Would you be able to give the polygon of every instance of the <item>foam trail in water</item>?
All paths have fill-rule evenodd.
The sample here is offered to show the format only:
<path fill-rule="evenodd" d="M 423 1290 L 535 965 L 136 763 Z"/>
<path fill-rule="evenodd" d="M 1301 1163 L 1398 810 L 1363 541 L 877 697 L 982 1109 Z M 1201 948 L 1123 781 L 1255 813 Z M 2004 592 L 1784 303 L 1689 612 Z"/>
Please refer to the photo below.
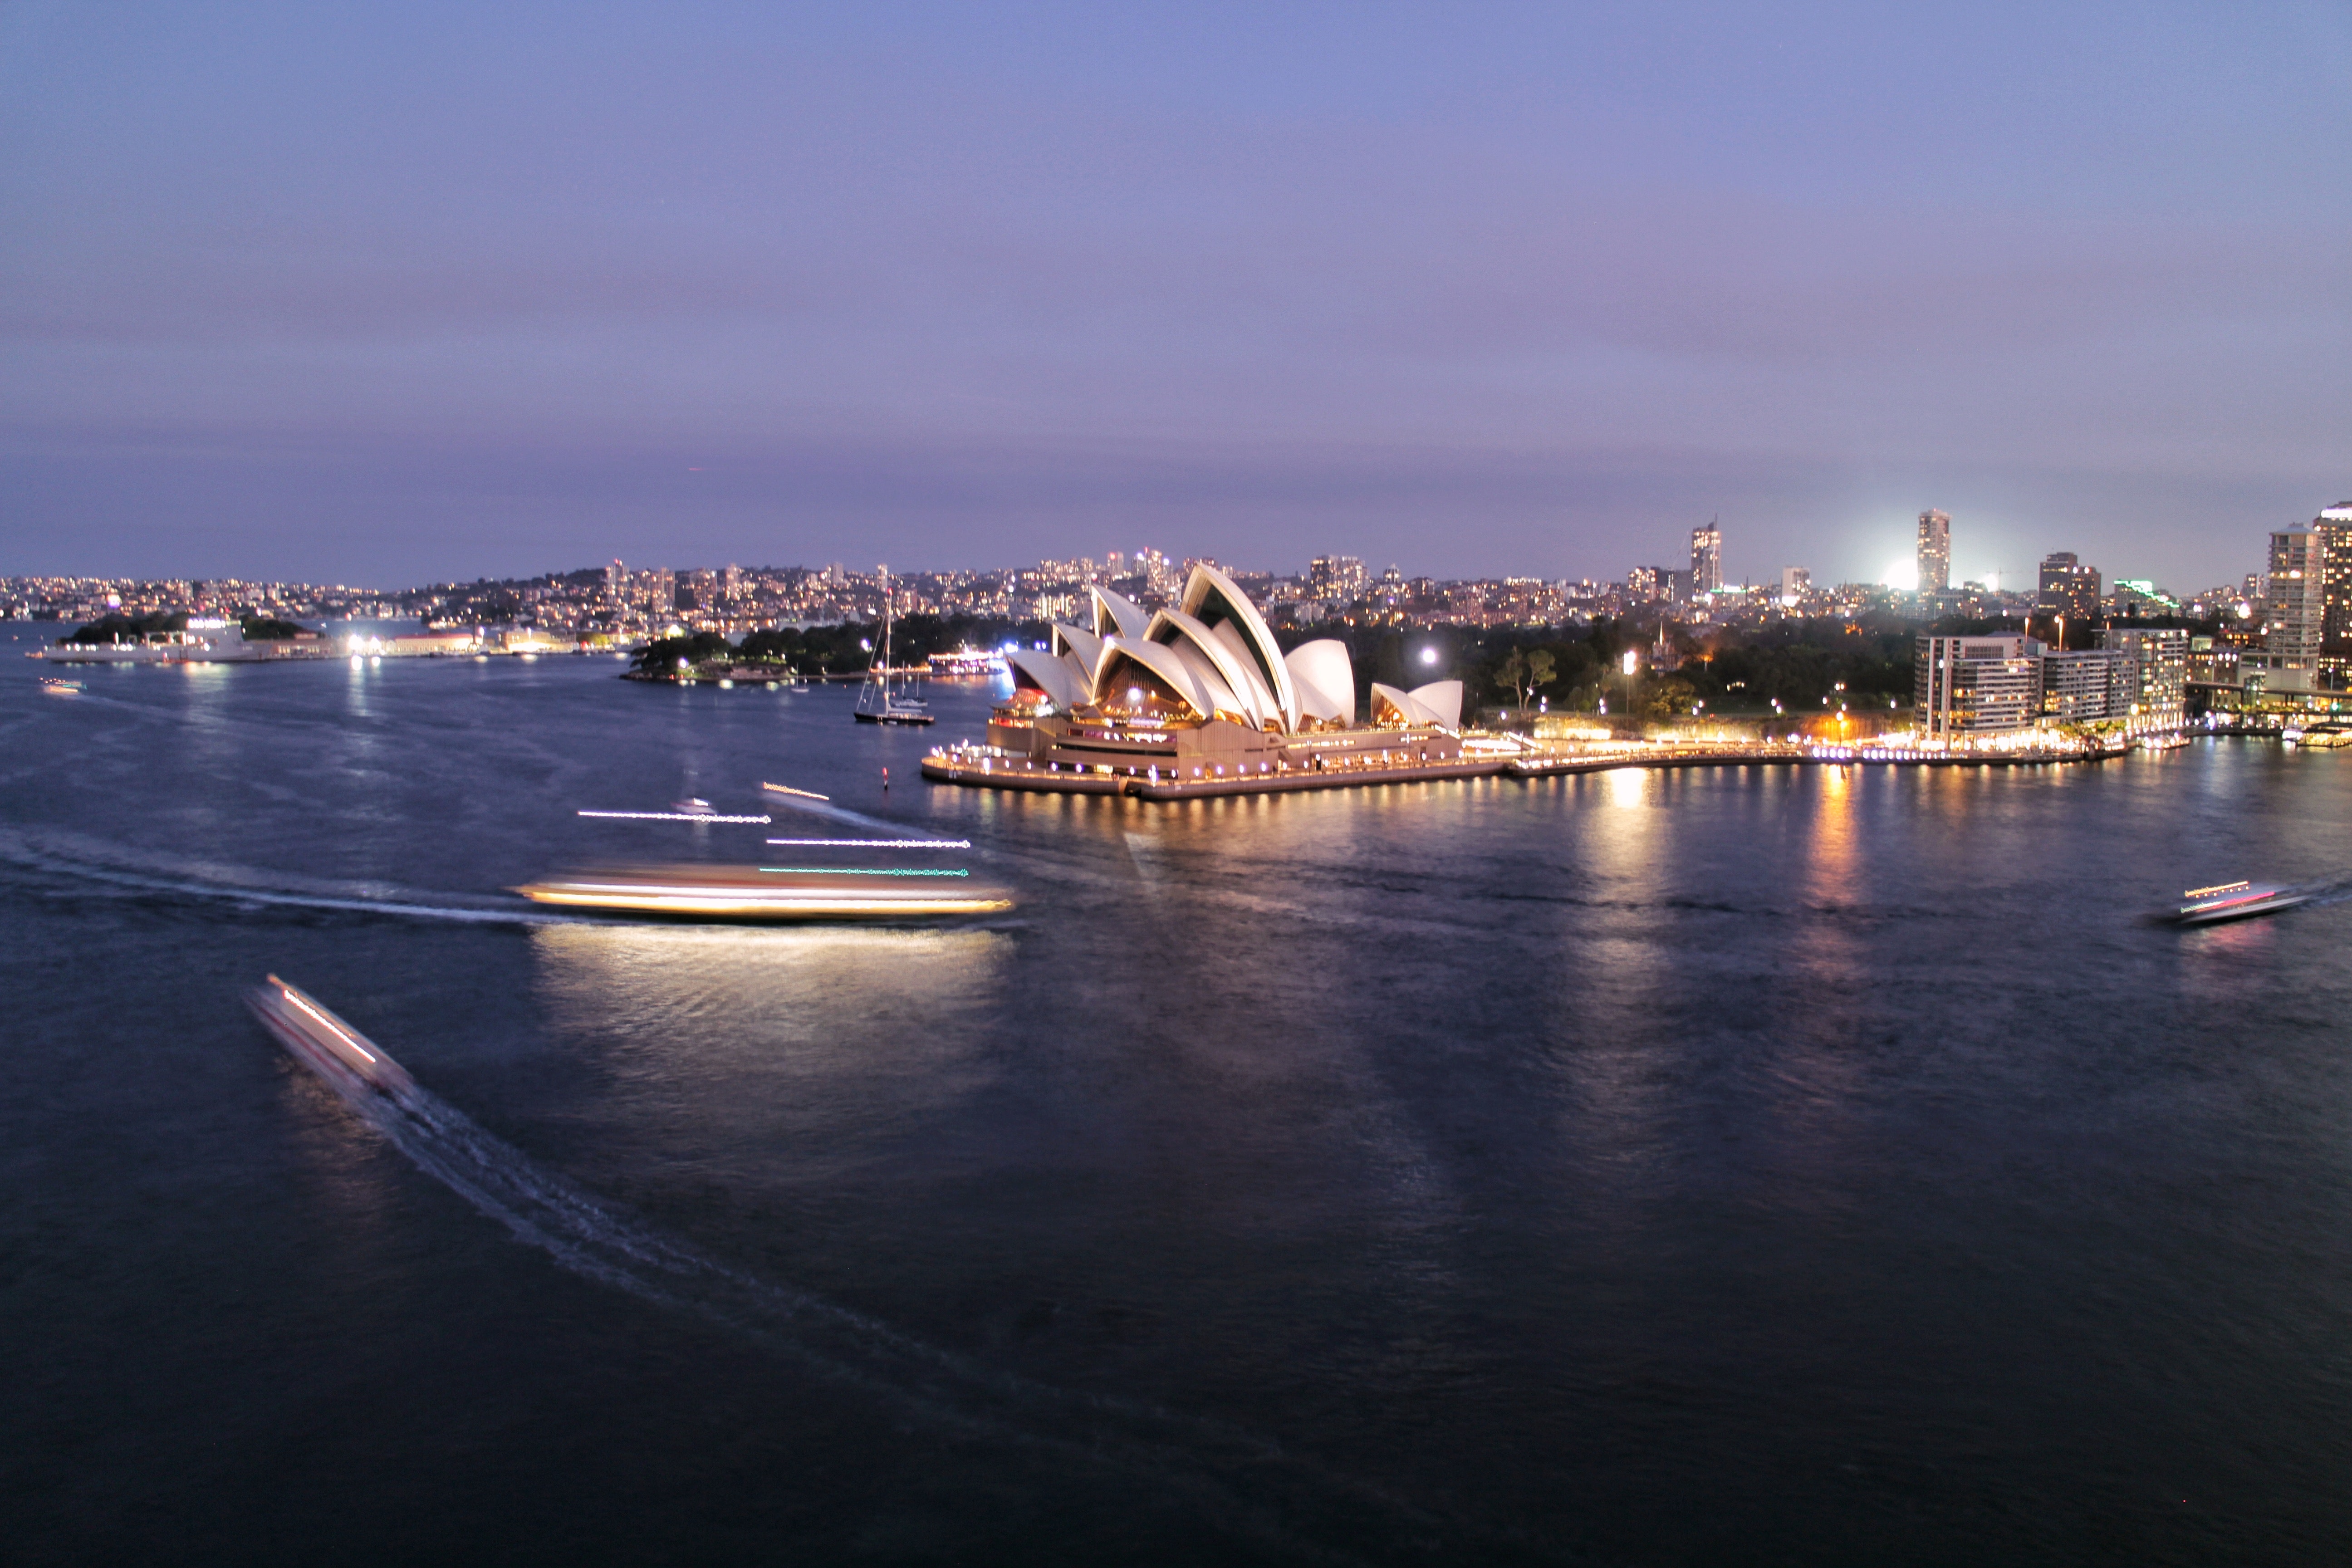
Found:
<path fill-rule="evenodd" d="M 1319 1515 L 1317 1535 L 1363 1533 L 1393 1545 L 1403 1532 L 1422 1537 L 1429 1519 L 1381 1493 L 1286 1454 L 1274 1442 L 1132 1402 L 1069 1393 L 972 1362 L 818 1297 L 748 1276 L 613 1211 L 593 1194 L 494 1136 L 420 1086 L 383 1093 L 354 1075 L 333 1075 L 313 1067 L 312 1075 L 417 1165 L 523 1242 L 544 1250 L 563 1267 L 655 1302 L 688 1310 L 747 1334 L 948 1429 L 1051 1448 L 1066 1458 L 1108 1463 L 1185 1491 L 1233 1520 L 1234 1528 L 1297 1549 L 1301 1543 L 1266 1510 Z"/>
<path fill-rule="evenodd" d="M 770 789 L 763 792 L 762 804 L 772 807 L 782 807 L 906 838 L 917 837 L 917 830 L 904 825 L 855 812 L 814 795 Z"/>
<path fill-rule="evenodd" d="M 298 878 L 266 884 L 246 879 L 255 875 L 240 868 L 220 868 L 182 861 L 167 856 L 135 854 L 101 842 L 80 840 L 78 836 L 41 836 L 0 831 L 0 858 L 30 870 L 80 882 L 94 882 L 132 892 L 253 905 L 370 913 L 404 918 L 488 924 L 583 923 L 586 917 L 540 910 L 520 900 L 464 902 L 407 889 L 352 891 L 334 884 L 305 884 Z"/>

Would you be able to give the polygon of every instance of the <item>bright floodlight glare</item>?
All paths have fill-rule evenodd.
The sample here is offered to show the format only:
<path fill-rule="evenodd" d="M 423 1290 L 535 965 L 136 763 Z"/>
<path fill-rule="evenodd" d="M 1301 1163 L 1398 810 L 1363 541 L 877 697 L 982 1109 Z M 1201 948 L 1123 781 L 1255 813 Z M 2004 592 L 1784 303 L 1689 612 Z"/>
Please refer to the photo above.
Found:
<path fill-rule="evenodd" d="M 1434 665 L 1438 659 L 1438 652 L 1433 647 L 1423 649 L 1422 661 L 1426 665 Z"/>
<path fill-rule="evenodd" d="M 1627 650 L 1622 657 L 1622 670 L 1628 676 L 1634 674 L 1637 668 L 1638 654 L 1633 650 Z"/>
<path fill-rule="evenodd" d="M 1914 591 L 1917 585 L 1917 574 L 1916 558 L 1904 556 L 1890 563 L 1883 575 L 1883 584 L 1897 591 Z"/>

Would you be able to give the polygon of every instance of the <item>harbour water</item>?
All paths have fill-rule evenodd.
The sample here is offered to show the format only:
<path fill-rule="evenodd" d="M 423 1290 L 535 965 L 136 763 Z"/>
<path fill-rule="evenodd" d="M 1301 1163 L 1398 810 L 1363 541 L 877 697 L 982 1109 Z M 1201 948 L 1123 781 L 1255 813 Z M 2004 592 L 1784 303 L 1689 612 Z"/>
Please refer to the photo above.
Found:
<path fill-rule="evenodd" d="M 2344 1562 L 2352 1548 L 2352 1088 L 2347 905 L 2190 932 L 2141 923 L 2190 885 L 2339 877 L 2352 867 L 2352 759 L 2238 740 L 2049 770 L 1748 767 L 1461 782 L 1172 805 L 924 785 L 921 751 L 984 729 L 984 687 L 935 687 L 931 732 L 853 724 L 853 691 L 646 688 L 600 658 L 89 670 L 79 696 L 44 699 L 23 637 L 0 646 L 0 1517 L 12 1560 L 1633 1563 Z M 823 793 L 856 815 L 973 846 L 961 860 L 1018 894 L 1012 915 L 935 929 L 758 929 L 601 922 L 520 912 L 506 889 L 567 862 L 760 860 L 763 838 L 809 827 L 580 819 L 578 809 L 762 811 L 763 779 Z M 391 1051 L 426 1097 L 413 1117 L 372 1118 L 272 1046 L 240 995 L 275 971 Z"/>

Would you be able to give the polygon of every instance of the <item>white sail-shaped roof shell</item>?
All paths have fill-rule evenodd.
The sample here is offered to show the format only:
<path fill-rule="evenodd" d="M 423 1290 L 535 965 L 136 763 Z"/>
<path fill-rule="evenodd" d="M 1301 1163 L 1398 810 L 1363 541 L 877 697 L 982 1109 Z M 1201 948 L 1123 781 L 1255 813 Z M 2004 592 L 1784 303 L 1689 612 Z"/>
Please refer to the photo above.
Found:
<path fill-rule="evenodd" d="M 1090 589 L 1095 634 L 1098 637 L 1122 636 L 1131 638 L 1141 638 L 1148 635 L 1148 616 L 1141 607 L 1113 591 L 1097 585 Z"/>
<path fill-rule="evenodd" d="M 1079 627 L 1062 623 L 1055 623 L 1052 626 L 1053 652 L 1072 657 L 1090 679 L 1093 670 L 1099 662 L 1103 640 L 1100 636 Z"/>
<path fill-rule="evenodd" d="M 1425 724 L 1431 721 L 1417 701 L 1409 692 L 1381 682 L 1373 682 L 1370 689 L 1371 719 L 1375 724 L 1393 721 L 1410 725 Z"/>
<path fill-rule="evenodd" d="M 1296 731 L 1300 719 L 1300 702 L 1277 642 L 1252 601 L 1226 575 L 1207 564 L 1194 566 L 1180 605 L 1181 613 L 1213 629 L 1228 622 L 1235 626 L 1246 653 L 1273 700 L 1284 729 Z"/>
<path fill-rule="evenodd" d="M 1080 706 L 1089 700 L 1090 679 L 1083 683 L 1075 673 L 1069 661 L 1064 657 L 1035 649 L 1009 650 L 1006 657 L 1023 681 L 1043 692 L 1055 706 L 1066 710 Z"/>
<path fill-rule="evenodd" d="M 1182 611 L 1162 609 L 1153 616 L 1148 635 L 1150 640 L 1176 647 L 1199 674 L 1204 671 L 1214 679 L 1213 688 L 1206 679 L 1202 684 L 1213 697 L 1221 693 L 1230 697 L 1233 715 L 1260 730 L 1277 726 L 1280 719 L 1279 703 L 1258 675 L 1247 650 L 1234 647 L 1223 623 L 1215 632 Z"/>
<path fill-rule="evenodd" d="M 1188 705 L 1194 716 L 1204 721 L 1215 717 L 1217 700 L 1202 688 L 1192 667 L 1172 647 L 1143 639 L 1114 636 L 1107 639 L 1090 686 L 1097 701 L 1118 702 L 1126 680 L 1120 674 L 1121 664 L 1129 661 L 1150 672 L 1162 686 Z"/>
<path fill-rule="evenodd" d="M 1412 689 L 1410 694 L 1432 717 L 1432 721 L 1449 731 L 1459 730 L 1464 695 L 1464 683 L 1457 679 L 1425 684 Z"/>
<path fill-rule="evenodd" d="M 1431 683 L 1410 692 L 1376 681 L 1371 688 L 1373 722 L 1378 723 L 1392 720 L 1410 725 L 1433 726 L 1448 730 L 1458 730 L 1464 685 L 1458 679 Z"/>
<path fill-rule="evenodd" d="M 1322 721 L 1352 721 L 1355 710 L 1355 691 L 1351 658 L 1344 642 L 1324 637 L 1305 643 L 1290 651 L 1284 661 L 1302 710 L 1308 716 Z"/>

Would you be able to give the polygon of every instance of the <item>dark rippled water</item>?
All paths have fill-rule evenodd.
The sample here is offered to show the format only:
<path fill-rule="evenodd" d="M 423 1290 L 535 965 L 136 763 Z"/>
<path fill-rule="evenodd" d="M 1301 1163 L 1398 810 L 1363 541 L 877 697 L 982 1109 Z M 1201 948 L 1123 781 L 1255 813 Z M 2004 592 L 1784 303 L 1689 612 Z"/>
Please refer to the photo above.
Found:
<path fill-rule="evenodd" d="M 2352 1556 L 2352 1060 L 2346 1032 L 2351 906 L 2189 934 L 2135 921 L 2192 881 L 2335 876 L 2352 867 L 2352 762 L 2234 742 L 2067 772 L 1728 769 L 1163 805 L 992 796 L 919 784 L 920 737 L 851 725 L 847 691 L 646 690 L 598 660 L 88 672 L 82 698 L 39 697 L 19 639 L 0 669 L 0 1516 L 15 1560 L 1862 1563 L 2343 1561 Z M 567 859 L 759 858 L 766 829 L 582 822 L 577 807 L 656 808 L 685 793 L 753 810 L 763 778 L 829 793 L 853 812 L 975 842 L 965 862 L 1019 890 L 1017 915 L 976 928 L 898 931 L 508 923 L 502 889 Z M 277 1051 L 240 1009 L 238 988 L 277 970 L 391 1049 L 428 1091 L 429 1116 L 392 1126 L 361 1116 Z M 980 732 L 986 695 L 940 692 L 942 739 Z"/>

